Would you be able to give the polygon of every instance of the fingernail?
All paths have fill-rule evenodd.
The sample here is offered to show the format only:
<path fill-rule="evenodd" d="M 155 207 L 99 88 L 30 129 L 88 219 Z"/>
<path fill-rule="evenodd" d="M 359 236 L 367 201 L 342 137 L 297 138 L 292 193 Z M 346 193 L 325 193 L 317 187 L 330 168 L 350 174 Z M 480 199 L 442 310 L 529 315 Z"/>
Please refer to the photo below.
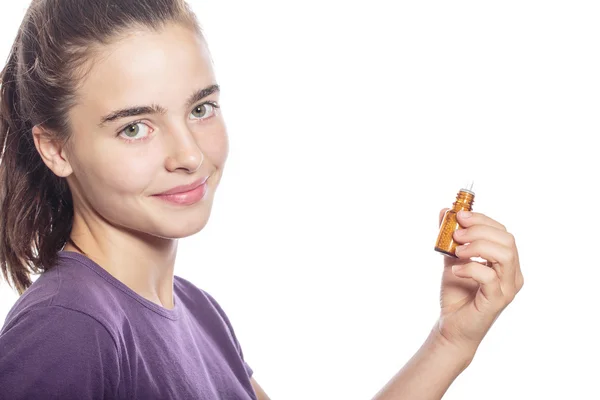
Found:
<path fill-rule="evenodd" d="M 459 236 L 463 236 L 465 233 L 465 229 L 458 229 L 455 231 L 455 235 L 461 237 Z"/>
<path fill-rule="evenodd" d="M 457 247 L 456 246 L 455 253 L 456 253 L 460 252 L 468 246 L 466 245 L 462 245 Z"/>
<path fill-rule="evenodd" d="M 453 271 L 456 272 L 461 270 L 462 268 L 463 270 L 464 265 L 453 265 L 452 268 Z"/>
<path fill-rule="evenodd" d="M 461 211 L 460 210 L 459 215 L 462 218 L 466 218 L 464 219 L 471 217 L 472 215 L 472 213 L 467 211 Z"/>

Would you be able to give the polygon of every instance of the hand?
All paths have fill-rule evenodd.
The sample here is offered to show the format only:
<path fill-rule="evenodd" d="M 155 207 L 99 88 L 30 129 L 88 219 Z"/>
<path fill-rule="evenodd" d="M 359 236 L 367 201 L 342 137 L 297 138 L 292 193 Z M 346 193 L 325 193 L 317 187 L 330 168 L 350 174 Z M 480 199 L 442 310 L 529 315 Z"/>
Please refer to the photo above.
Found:
<path fill-rule="evenodd" d="M 472 212 L 468 219 L 460 213 L 456 216 L 462 228 L 454 232 L 454 240 L 461 244 L 467 244 L 458 248 L 456 254 L 459 259 L 444 256 L 444 270 L 442 280 L 440 300 L 441 306 L 441 314 L 436 327 L 442 339 L 473 355 L 486 333 L 503 310 L 521 289 L 524 282 L 520 267 L 518 254 L 514 237 L 506 229 L 502 224 L 482 214 Z M 487 265 L 469 259 L 473 257 L 479 257 L 488 261 Z M 440 225 L 442 220 L 447 209 L 443 209 L 440 214 Z"/>

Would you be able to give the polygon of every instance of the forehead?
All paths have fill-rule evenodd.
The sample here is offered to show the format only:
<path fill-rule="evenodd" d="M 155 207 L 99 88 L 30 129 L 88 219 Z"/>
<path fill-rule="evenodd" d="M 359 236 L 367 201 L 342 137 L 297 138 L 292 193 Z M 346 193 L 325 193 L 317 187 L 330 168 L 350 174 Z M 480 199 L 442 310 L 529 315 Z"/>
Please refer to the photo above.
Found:
<path fill-rule="evenodd" d="M 181 105 L 191 93 L 198 88 L 208 86 L 216 81 L 209 51 L 203 38 L 189 28 L 176 24 L 172 24 L 157 32 L 146 30 L 131 31 L 109 45 L 100 48 L 90 61 L 89 72 L 78 89 L 78 104 L 85 109 L 93 109 L 99 114 L 110 111 L 115 108 L 150 103 L 176 105 L 174 101 Z"/>

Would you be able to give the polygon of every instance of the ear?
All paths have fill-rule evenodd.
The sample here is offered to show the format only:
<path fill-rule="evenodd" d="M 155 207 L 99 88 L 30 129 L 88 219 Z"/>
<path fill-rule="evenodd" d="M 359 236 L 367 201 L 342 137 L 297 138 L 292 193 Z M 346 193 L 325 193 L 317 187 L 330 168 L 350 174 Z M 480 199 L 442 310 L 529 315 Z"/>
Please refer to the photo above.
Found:
<path fill-rule="evenodd" d="M 65 146 L 50 132 L 44 128 L 38 125 L 31 128 L 35 146 L 43 161 L 48 167 L 51 170 L 59 177 L 66 177 L 73 172 L 72 168 L 66 157 L 65 150 Z"/>

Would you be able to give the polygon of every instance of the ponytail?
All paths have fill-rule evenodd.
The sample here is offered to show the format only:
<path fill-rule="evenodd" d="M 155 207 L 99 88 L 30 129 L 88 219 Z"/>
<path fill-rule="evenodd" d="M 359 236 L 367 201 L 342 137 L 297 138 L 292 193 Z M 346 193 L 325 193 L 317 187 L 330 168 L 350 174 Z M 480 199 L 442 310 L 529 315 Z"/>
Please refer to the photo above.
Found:
<path fill-rule="evenodd" d="M 32 284 L 30 275 L 42 273 L 55 265 L 58 251 L 69 241 L 80 251 L 70 238 L 74 214 L 73 198 L 65 178 L 55 175 L 44 163 L 35 146 L 32 130 L 35 125 L 40 126 L 59 143 L 67 144 L 71 131 L 67 115 L 76 102 L 77 85 L 88 71 L 83 67 L 98 47 L 117 39 L 131 27 L 146 27 L 156 32 L 170 22 L 182 24 L 201 35 L 201 29 L 194 13 L 185 0 L 36 0 L 29 6 L 5 66 L 0 73 L 0 141 L 3 145 L 0 160 L 0 268 L 5 280 L 21 294 Z"/>
<path fill-rule="evenodd" d="M 3 145 L 0 160 L 0 269 L 5 280 L 21 295 L 32 283 L 30 274 L 39 274 L 55 263 L 58 251 L 62 248 L 68 239 L 72 227 L 73 211 L 71 194 L 65 180 L 52 173 L 43 162 L 35 147 L 31 131 L 33 125 L 20 113 L 17 71 L 18 48 L 16 44 L 12 50 L 7 63 L 0 75 L 0 141 Z"/>

